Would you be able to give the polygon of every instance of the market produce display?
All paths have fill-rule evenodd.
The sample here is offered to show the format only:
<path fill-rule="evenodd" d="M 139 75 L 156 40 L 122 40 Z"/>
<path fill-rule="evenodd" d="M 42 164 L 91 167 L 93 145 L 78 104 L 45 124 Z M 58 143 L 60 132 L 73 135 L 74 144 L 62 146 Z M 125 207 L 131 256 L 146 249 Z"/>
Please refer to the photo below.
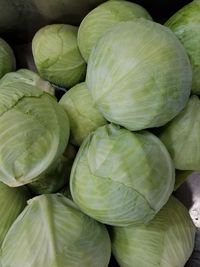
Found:
<path fill-rule="evenodd" d="M 195 0 L 180 10 L 165 22 L 155 21 L 147 10 L 141 5 L 123 0 L 100 1 L 99 5 L 88 13 L 79 25 L 64 24 L 63 20 L 54 20 L 35 31 L 32 37 L 32 54 L 37 73 L 20 65 L 16 53 L 18 49 L 8 40 L 0 39 L 0 267 L 185 267 L 194 249 L 196 229 L 189 212 L 179 200 L 175 198 L 174 193 L 192 172 L 200 172 L 200 101 L 198 95 L 200 91 L 200 51 L 198 43 L 200 30 L 200 0 Z M 42 10 L 37 0 L 34 7 L 39 13 L 47 15 L 53 6 L 58 7 L 52 3 L 48 10 Z M 60 9 L 55 11 L 55 18 L 59 17 Z"/>

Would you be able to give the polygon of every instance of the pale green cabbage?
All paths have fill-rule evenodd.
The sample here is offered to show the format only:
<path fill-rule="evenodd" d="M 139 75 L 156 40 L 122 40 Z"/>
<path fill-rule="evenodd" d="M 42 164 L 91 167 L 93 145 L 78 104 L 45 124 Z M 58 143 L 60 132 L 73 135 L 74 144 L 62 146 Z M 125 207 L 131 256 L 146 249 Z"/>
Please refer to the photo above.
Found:
<path fill-rule="evenodd" d="M 199 171 L 200 169 L 200 108 L 200 101 L 198 97 L 193 95 L 190 99 L 187 105 L 181 113 L 179 114 L 170 122 L 160 130 L 159 136 L 162 141 L 166 146 L 171 155 L 172 158 L 175 164 L 176 169 L 183 170 L 188 170 Z"/>
<path fill-rule="evenodd" d="M 121 267 L 183 267 L 193 251 L 195 235 L 195 227 L 186 208 L 175 198 L 171 197 L 169 201 L 150 223 L 146 225 L 123 227 L 117 227 L 113 228 L 111 237 L 112 245 L 112 251 L 118 262 Z"/>
<path fill-rule="evenodd" d="M 6 74 L 0 81 L 0 86 L 2 85 L 6 85 L 15 82 L 22 82 L 27 83 L 31 85 L 35 86 L 48 93 L 52 95 L 55 95 L 55 90 L 51 84 L 47 81 L 43 80 L 38 74 L 30 70 L 26 69 L 20 69 L 15 72 L 11 72 Z"/>
<path fill-rule="evenodd" d="M 2 267 L 73 267 L 107 267 L 110 258 L 111 248 L 109 236 L 105 226 L 98 223 L 81 212 L 72 201 L 59 194 L 50 194 L 33 198 L 28 203 L 28 205 L 11 227 L 6 236 L 2 245 L 1 260 Z"/>
<path fill-rule="evenodd" d="M 4 76 L 7 73 L 15 70 L 16 66 L 16 63 L 14 54 L 11 48 L 8 44 L 7 42 L 0 38 L 0 78 Z"/>
<path fill-rule="evenodd" d="M 189 56 L 193 71 L 192 92 L 200 95 L 200 44 L 199 46 L 200 40 L 200 0 L 194 0 L 176 13 L 167 21 L 165 25 L 171 29 L 181 42 L 185 48 Z"/>
<path fill-rule="evenodd" d="M 29 195 L 28 191 L 25 187 L 17 188 L 11 188 L 4 184 L 0 182 L 0 246 L 6 234 L 12 224 L 20 213 L 24 208 L 26 206 L 26 202 L 30 196 Z"/>
<path fill-rule="evenodd" d="M 22 82 L 14 82 L 7 85 L 0 85 L 0 180 L 10 186 L 18 186 L 32 182 L 42 173 L 55 161 L 62 155 L 67 145 L 69 136 L 69 124 L 67 114 L 57 102 L 54 97 L 44 92 L 35 86 Z"/>
<path fill-rule="evenodd" d="M 174 167 L 168 152 L 160 140 L 155 136 L 148 132 L 142 132 L 134 133 L 114 125 L 110 124 L 98 128 L 95 132 L 89 135 L 82 144 L 74 162 L 70 178 L 70 188 L 73 199 L 83 212 L 101 222 L 111 225 L 123 226 L 135 223 L 146 223 L 151 220 L 167 201 L 174 188 L 175 176 L 175 172 Z"/>
<path fill-rule="evenodd" d="M 91 55 L 88 63 L 86 83 L 96 106 L 107 120 L 123 126 L 131 130 L 139 130 L 147 128 L 162 126 L 175 117 L 184 107 L 188 100 L 191 88 L 192 74 L 190 63 L 184 48 L 172 32 L 168 28 L 149 20 L 140 18 L 130 22 L 121 22 L 101 37 Z"/>
<path fill-rule="evenodd" d="M 107 1 L 94 9 L 84 18 L 80 25 L 78 32 L 78 45 L 82 55 L 87 63 L 90 54 L 92 50 L 95 46 L 102 35 L 109 29 L 113 26 L 122 21 L 127 21 L 132 20 L 136 18 L 143 17 L 147 19 L 151 19 L 151 17 L 147 11 L 141 6 L 127 1 Z"/>
<path fill-rule="evenodd" d="M 77 41 L 77 34 L 78 28 L 74 26 L 62 24 L 52 24 L 54 25 L 49 25 L 42 28 L 36 33 L 33 39 L 32 46 L 33 55 L 36 66 L 41 76 L 42 77 L 50 82 L 60 86 L 67 87 L 71 87 L 79 82 L 84 80 L 85 77 L 86 65 L 82 57 L 78 48 Z"/>
<path fill-rule="evenodd" d="M 71 133 L 70 138 L 72 144 L 80 146 L 83 140 L 87 137 L 89 133 L 95 130 L 99 127 L 107 123 L 103 116 L 101 114 L 95 107 L 92 100 L 91 96 L 86 86 L 85 82 L 76 85 L 63 95 L 63 96 L 59 102 L 66 111 L 68 115 L 70 123 L 70 129 Z"/>

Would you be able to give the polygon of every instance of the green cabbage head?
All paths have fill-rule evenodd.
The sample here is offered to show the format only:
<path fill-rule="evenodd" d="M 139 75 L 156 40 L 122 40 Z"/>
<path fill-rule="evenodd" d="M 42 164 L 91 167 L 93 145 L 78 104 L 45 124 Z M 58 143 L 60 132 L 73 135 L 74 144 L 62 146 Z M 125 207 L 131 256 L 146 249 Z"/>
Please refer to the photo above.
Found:
<path fill-rule="evenodd" d="M 192 88 L 192 92 L 196 94 L 200 94 L 200 44 L 199 46 L 200 40 L 200 0 L 194 0 L 189 4 L 185 6 L 171 17 L 166 23 L 165 25 L 171 29 L 183 45 L 188 53 L 192 67 L 193 73 Z"/>
<path fill-rule="evenodd" d="M 157 266 L 162 267 L 183 267 L 189 258 L 194 248 L 195 231 L 195 227 L 186 208 L 175 198 L 171 197 L 167 203 L 151 222 L 147 225 L 123 227 L 113 227 L 111 237 L 112 245 L 112 251 L 120 266 L 121 267 L 153 267 Z"/>
<path fill-rule="evenodd" d="M 109 236 L 105 227 L 81 212 L 73 202 L 60 194 L 48 194 L 35 197 L 29 201 L 28 205 L 16 220 L 8 232 L 2 245 L 1 256 L 1 267 L 73 267 L 107 267 L 110 259 L 111 247 Z"/>
<path fill-rule="evenodd" d="M 56 85 L 69 88 L 80 82 L 84 80 L 85 76 L 86 66 L 85 62 L 82 57 L 78 48 L 77 40 L 77 36 L 78 28 L 74 26 L 62 24 L 54 24 L 52 25 L 48 25 L 40 29 L 35 35 L 32 42 L 32 48 L 35 64 L 39 73 L 43 78 Z"/>
<path fill-rule="evenodd" d="M 71 130 L 70 138 L 72 144 L 80 146 L 83 140 L 87 137 L 89 133 L 95 130 L 99 127 L 107 123 L 107 122 L 102 115 L 94 105 L 90 94 L 86 86 L 85 82 L 76 85 L 63 95 L 60 101 L 61 106 L 65 109 L 68 115 L 70 123 L 70 132 Z"/>
<path fill-rule="evenodd" d="M 19 186 L 33 182 L 42 173 L 55 161 L 62 155 L 67 145 L 69 136 L 69 124 L 67 114 L 57 102 L 55 98 L 49 94 L 44 92 L 37 87 L 26 83 L 13 81 L 13 83 L 5 84 L 0 85 L 0 181 L 12 187 Z"/>
<path fill-rule="evenodd" d="M 2 243 L 7 232 L 17 217 L 21 212 L 24 208 L 29 197 L 30 197 L 28 191 L 25 187 L 15 188 L 8 187 L 8 186 L 1 182 L 0 183 L 0 245 Z"/>
<path fill-rule="evenodd" d="M 175 164 L 176 169 L 181 170 L 186 170 L 199 171 L 200 169 L 200 108 L 200 101 L 198 96 L 192 95 L 187 105 L 182 112 L 178 114 L 175 118 L 160 130 L 159 136 L 160 138 L 167 148 Z"/>
<path fill-rule="evenodd" d="M 141 6 L 127 1 L 107 1 L 94 9 L 84 18 L 80 25 L 78 32 L 78 45 L 82 55 L 87 63 L 88 59 L 92 50 L 95 46 L 102 35 L 108 30 L 118 23 L 122 21 L 127 21 L 132 20 L 136 18 L 142 17 L 147 19 L 151 19 L 151 17 L 147 11 Z"/>
<path fill-rule="evenodd" d="M 122 226 L 139 223 L 148 223 L 162 207 L 166 203 L 174 188 L 175 170 L 168 152 L 160 140 L 155 136 L 148 132 L 131 132 L 126 129 L 120 127 L 112 124 L 108 124 L 99 128 L 88 136 L 82 144 L 73 164 L 70 180 L 70 188 L 73 199 L 82 211 L 100 222 L 112 225 Z"/>
<path fill-rule="evenodd" d="M 175 117 L 184 107 L 188 100 L 191 88 L 192 74 L 191 66 L 185 50 L 174 34 L 166 27 L 146 19 L 139 18 L 128 22 L 122 22 L 113 27 L 102 36 L 93 50 L 88 63 L 86 83 L 96 106 L 107 120 L 125 127 L 130 130 L 139 130 L 154 127 L 162 126 Z"/>

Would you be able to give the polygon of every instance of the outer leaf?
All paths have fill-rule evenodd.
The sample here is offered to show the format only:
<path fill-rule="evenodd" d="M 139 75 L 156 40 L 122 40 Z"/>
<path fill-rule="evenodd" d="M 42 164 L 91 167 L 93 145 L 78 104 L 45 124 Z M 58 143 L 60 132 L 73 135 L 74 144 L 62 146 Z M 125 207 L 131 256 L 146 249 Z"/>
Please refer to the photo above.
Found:
<path fill-rule="evenodd" d="M 30 182 L 43 172 L 56 160 L 61 156 L 67 145 L 69 134 L 69 126 L 67 114 L 65 112 L 57 103 L 54 98 L 38 89 L 39 88 L 21 82 L 17 82 L 10 85 L 4 85 L 0 86 L 0 180 L 11 186 L 19 186 Z"/>
<path fill-rule="evenodd" d="M 132 20 L 136 18 L 143 17 L 151 20 L 151 17 L 145 9 L 137 4 L 126 1 L 107 1 L 91 11 L 83 20 L 80 25 L 78 33 L 78 43 L 80 51 L 86 62 L 88 62 L 89 57 L 92 50 L 95 46 L 100 38 L 105 32 L 118 23 L 122 21 L 127 21 Z"/>
<path fill-rule="evenodd" d="M 142 267 L 183 267 L 193 251 L 195 235 L 195 227 L 185 207 L 177 200 L 172 196 L 169 201 L 150 223 L 147 225 L 123 227 L 115 227 L 112 231 L 112 251 L 118 262 L 121 267 L 131 267 L 135 266 Z"/>
<path fill-rule="evenodd" d="M 5 75 L 4 76 L 0 81 L 1 86 L 4 85 L 6 85 L 17 82 L 22 82 L 27 83 L 31 85 L 35 86 L 48 93 L 52 95 L 56 94 L 55 93 L 55 90 L 51 85 L 50 83 L 40 78 L 40 76 L 34 72 L 30 70 L 26 69 L 19 69 L 19 70 L 15 72 L 11 72 Z"/>
<path fill-rule="evenodd" d="M 196 0 L 185 6 L 171 17 L 166 23 L 166 26 L 170 28 L 178 38 L 181 42 L 185 48 L 189 56 L 193 71 L 192 92 L 196 94 L 200 94 L 200 45 L 199 47 L 200 39 L 200 15 L 199 17 L 200 9 L 200 1 Z"/>
<path fill-rule="evenodd" d="M 187 105 L 181 113 L 165 126 L 160 130 L 159 136 L 162 141 L 166 146 L 171 155 L 172 158 L 175 164 L 176 169 L 183 170 L 187 170 L 200 171 L 200 138 L 199 140 L 200 132 L 200 99 L 196 96 L 191 96 L 191 97 Z"/>
<path fill-rule="evenodd" d="M 70 128 L 71 134 L 70 138 L 72 143 L 80 146 L 82 142 L 91 132 L 95 130 L 99 127 L 107 123 L 101 114 L 94 105 L 85 83 L 80 83 L 73 87 L 68 92 L 64 94 L 60 101 L 61 106 L 65 109 L 68 115 L 70 123 Z"/>
<path fill-rule="evenodd" d="M 1 259 L 2 267 L 58 267 L 107 267 L 110 256 L 110 240 L 106 228 L 82 213 L 77 208 L 72 202 L 60 194 L 53 195 L 44 195 L 32 199 L 27 207 L 21 215 L 17 219 L 9 231 L 3 243 Z"/>
<path fill-rule="evenodd" d="M 147 132 L 133 133 L 127 130 L 111 124 L 99 128 L 84 141 L 78 153 L 73 165 L 70 180 L 70 187 L 73 199 L 83 212 L 101 222 L 112 225 L 124 226 L 134 223 L 145 223 L 151 220 L 167 201 L 172 192 L 174 187 L 175 171 L 170 157 L 164 145 L 154 135 Z"/>
<path fill-rule="evenodd" d="M 11 188 L 6 185 L 2 183 L 0 183 L 0 246 L 6 234 L 12 224 L 20 213 L 24 208 L 29 197 L 29 194 L 25 187 L 17 188 Z"/>
<path fill-rule="evenodd" d="M 164 125 L 178 114 L 184 107 L 188 100 L 191 88 L 192 72 L 190 64 L 184 48 L 171 31 L 165 27 L 152 21 L 140 18 L 133 21 L 125 22 L 120 23 L 105 33 L 100 39 L 95 48 L 92 52 L 88 63 L 86 83 L 88 88 L 97 107 L 107 120 L 123 126 L 131 130 L 139 130 L 154 127 L 158 127 Z"/>
<path fill-rule="evenodd" d="M 53 25 L 49 25 L 42 28 L 37 32 L 33 39 L 32 46 L 34 60 L 37 68 L 41 76 L 47 80 L 58 85 L 66 87 L 71 87 L 84 79 L 85 75 L 86 65 L 79 51 L 77 43 L 77 27 L 69 25 L 59 24 L 55 24 Z"/>

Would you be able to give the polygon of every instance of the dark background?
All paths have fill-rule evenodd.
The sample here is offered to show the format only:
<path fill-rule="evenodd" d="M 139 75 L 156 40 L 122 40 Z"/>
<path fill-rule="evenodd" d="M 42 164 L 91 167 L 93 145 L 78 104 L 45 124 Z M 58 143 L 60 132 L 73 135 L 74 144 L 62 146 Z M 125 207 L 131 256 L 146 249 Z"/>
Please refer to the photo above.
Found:
<path fill-rule="evenodd" d="M 92 9 L 106 0 L 27 0 L 0 0 L 0 8 L 1 12 L 0 19 L 0 32 L 1 36 L 11 43 L 26 43 L 30 42 L 34 34 L 38 29 L 47 24 L 58 23 L 67 23 L 75 25 L 79 25 L 84 16 Z M 154 20 L 163 23 L 173 14 L 179 9 L 191 1 L 185 0 L 135 0 L 135 2 L 145 7 L 152 16 Z"/>

